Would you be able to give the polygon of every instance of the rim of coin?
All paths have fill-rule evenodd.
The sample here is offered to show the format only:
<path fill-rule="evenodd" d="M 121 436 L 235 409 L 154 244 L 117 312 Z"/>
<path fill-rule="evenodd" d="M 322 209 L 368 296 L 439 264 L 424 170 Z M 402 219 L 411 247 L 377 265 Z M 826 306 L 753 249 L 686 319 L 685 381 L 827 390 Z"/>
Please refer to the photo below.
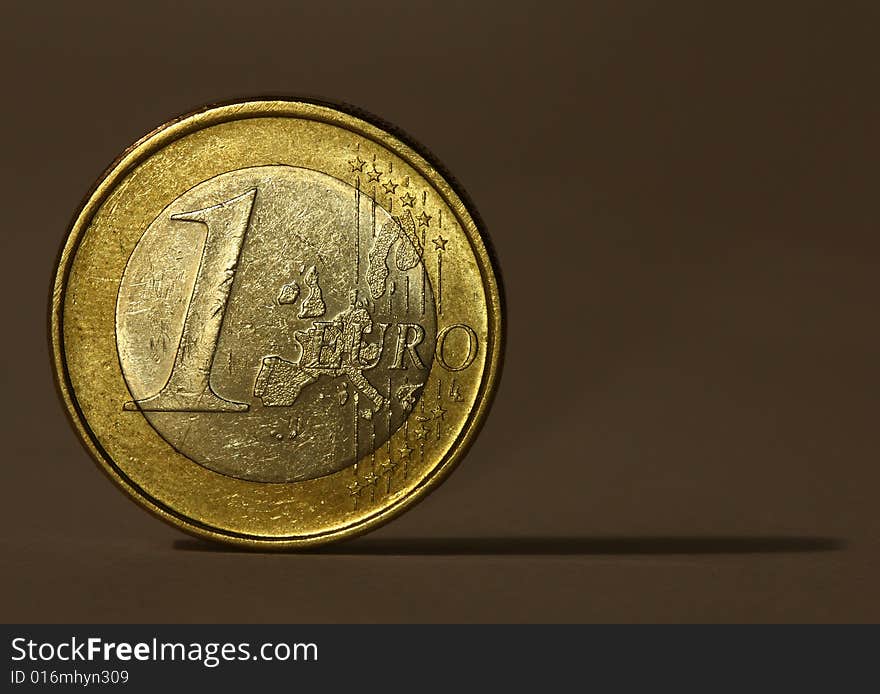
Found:
<path fill-rule="evenodd" d="M 504 296 L 499 266 L 489 238 L 469 196 L 430 151 L 393 125 L 356 107 L 318 99 L 269 96 L 211 104 L 168 121 L 127 148 L 100 177 L 75 214 L 58 256 L 50 300 L 49 334 L 56 385 L 72 427 L 101 470 L 134 501 L 159 518 L 192 535 L 254 549 L 290 549 L 311 547 L 360 535 L 396 517 L 433 491 L 461 461 L 483 424 L 500 380 L 505 340 Z M 354 401 L 354 478 L 346 478 L 352 466 L 298 480 L 248 479 L 218 472 L 188 458 L 147 420 L 147 408 L 125 413 L 119 403 L 146 402 L 134 396 L 119 353 L 110 359 L 110 342 L 117 351 L 116 306 L 125 269 L 146 231 L 145 224 L 198 184 L 243 169 L 276 166 L 305 167 L 299 139 L 318 144 L 330 133 L 335 156 L 364 147 L 364 161 L 373 150 L 373 171 L 377 171 L 375 152 L 413 175 L 413 188 L 422 194 L 426 213 L 429 199 L 451 215 L 449 235 L 465 238 L 483 292 L 482 301 L 452 301 L 453 318 L 472 304 L 486 311 L 476 330 L 466 323 L 436 322 L 437 337 L 450 325 L 467 327 L 467 361 L 475 343 L 473 364 L 480 367 L 465 402 L 441 439 L 442 420 L 437 425 L 437 442 L 421 446 L 421 461 L 410 481 L 404 479 L 392 494 L 392 479 L 399 479 L 392 449 L 402 434 L 404 450 L 410 448 L 406 427 L 391 428 L 392 390 L 389 375 L 387 401 L 388 492 L 376 494 L 376 447 L 365 487 L 357 469 L 367 459 L 358 448 L 358 400 Z M 439 417 L 444 420 L 441 367 L 444 342 L 440 341 L 441 359 L 432 358 L 419 398 L 436 386 Z M 109 243 L 117 243 L 115 273 L 99 277 L 93 271 Z M 222 137 L 254 144 L 230 169 Z M 432 292 L 436 278 L 425 259 L 428 243 L 423 235 L 418 257 Z M 140 225 L 111 228 L 118 205 Z M 188 172 L 180 182 L 168 168 L 175 162 Z M 218 134 L 213 146 L 196 140 L 204 133 Z M 404 424 L 415 419 L 415 408 L 402 413 Z M 406 348 L 410 337 L 398 337 L 397 351 Z M 158 173 L 160 156 L 166 157 L 164 178 Z M 370 483 L 370 502 L 359 502 Z M 437 248 L 437 272 L 445 249 Z M 143 172 L 153 167 L 152 179 Z M 127 199 L 140 194 L 139 203 Z"/>

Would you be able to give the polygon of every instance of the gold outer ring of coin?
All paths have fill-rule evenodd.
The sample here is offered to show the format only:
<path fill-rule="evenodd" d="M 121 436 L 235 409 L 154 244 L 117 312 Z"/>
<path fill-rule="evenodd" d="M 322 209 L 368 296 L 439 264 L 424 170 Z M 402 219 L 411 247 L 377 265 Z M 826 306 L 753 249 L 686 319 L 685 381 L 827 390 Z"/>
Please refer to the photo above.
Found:
<path fill-rule="evenodd" d="M 469 198 L 431 153 L 391 125 L 354 107 L 308 99 L 267 98 L 214 104 L 167 122 L 127 149 L 102 176 L 76 214 L 59 255 L 50 304 L 50 342 L 57 388 L 76 433 L 104 473 L 137 503 L 161 519 L 195 536 L 255 549 L 305 548 L 359 535 L 394 518 L 435 489 L 465 455 L 485 419 L 500 378 L 504 345 L 504 300 L 499 269 L 486 232 Z"/>

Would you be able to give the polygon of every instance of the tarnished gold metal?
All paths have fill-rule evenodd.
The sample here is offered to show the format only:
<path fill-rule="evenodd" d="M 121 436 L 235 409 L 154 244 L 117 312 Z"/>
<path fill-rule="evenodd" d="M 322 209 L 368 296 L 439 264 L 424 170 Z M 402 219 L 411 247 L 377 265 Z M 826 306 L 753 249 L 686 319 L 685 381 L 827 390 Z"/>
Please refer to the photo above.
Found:
<path fill-rule="evenodd" d="M 78 434 L 105 473 L 133 499 L 161 518 L 197 536 L 258 548 L 300 548 L 360 534 L 402 512 L 436 486 L 461 458 L 483 422 L 500 374 L 503 342 L 502 294 L 496 267 L 474 211 L 430 155 L 382 123 L 349 109 L 303 100 L 261 100 L 214 106 L 167 123 L 131 147 L 102 178 L 73 222 L 58 263 L 51 306 L 52 352 L 60 395 Z"/>

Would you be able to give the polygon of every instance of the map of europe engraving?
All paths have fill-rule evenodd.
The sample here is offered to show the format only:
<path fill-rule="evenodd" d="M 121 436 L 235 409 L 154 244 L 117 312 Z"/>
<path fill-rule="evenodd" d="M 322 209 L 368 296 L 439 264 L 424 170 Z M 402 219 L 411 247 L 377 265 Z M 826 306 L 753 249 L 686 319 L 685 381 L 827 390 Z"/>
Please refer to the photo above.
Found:
<path fill-rule="evenodd" d="M 333 321 L 325 322 L 314 322 L 311 328 L 295 332 L 295 337 L 301 348 L 301 358 L 294 362 L 275 356 L 264 357 L 253 393 L 260 397 L 265 406 L 291 406 L 298 398 L 302 389 L 322 376 L 338 377 L 343 376 L 379 409 L 385 404 L 386 400 L 364 375 L 362 371 L 376 367 L 381 350 L 379 343 L 364 344 L 363 340 L 365 335 L 373 332 L 374 326 L 364 301 L 354 301 L 348 310 Z M 380 342 L 384 335 L 387 324 L 381 327 Z"/>

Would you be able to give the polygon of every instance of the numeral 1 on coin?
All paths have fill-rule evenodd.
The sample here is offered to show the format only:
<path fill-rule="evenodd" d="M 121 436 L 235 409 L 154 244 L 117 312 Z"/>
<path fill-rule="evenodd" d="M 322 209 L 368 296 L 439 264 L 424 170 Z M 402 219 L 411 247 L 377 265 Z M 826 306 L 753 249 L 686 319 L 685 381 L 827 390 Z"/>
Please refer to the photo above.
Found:
<path fill-rule="evenodd" d="M 210 375 L 233 280 L 249 222 L 257 190 L 251 190 L 211 207 L 172 215 L 170 219 L 185 222 L 201 222 L 207 229 L 200 263 L 190 298 L 172 371 L 163 388 L 156 395 L 124 404 L 124 410 L 214 412 L 240 412 L 248 409 L 248 404 L 228 400 L 214 392 L 210 383 Z"/>

